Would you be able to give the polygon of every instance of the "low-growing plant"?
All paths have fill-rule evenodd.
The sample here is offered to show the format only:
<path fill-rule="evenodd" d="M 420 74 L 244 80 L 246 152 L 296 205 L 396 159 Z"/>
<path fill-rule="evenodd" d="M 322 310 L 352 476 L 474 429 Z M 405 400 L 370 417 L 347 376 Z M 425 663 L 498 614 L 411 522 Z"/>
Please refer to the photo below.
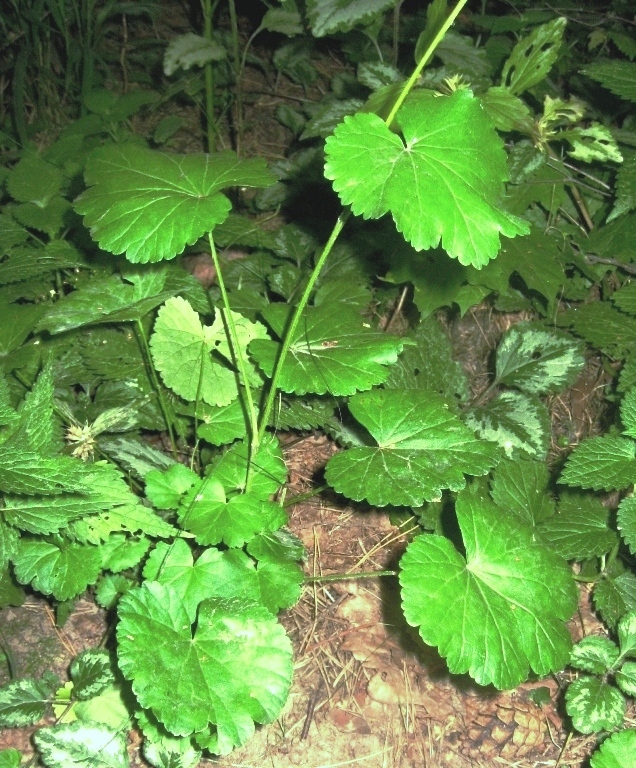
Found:
<path fill-rule="evenodd" d="M 313 150 L 282 163 L 278 177 L 262 158 L 242 159 L 232 151 L 183 155 L 151 149 L 121 126 L 135 105 L 118 101 L 69 129 L 45 152 L 28 151 L 6 174 L 1 221 L 0 427 L 0 606 L 20 603 L 24 584 L 57 601 L 60 614 L 89 586 L 100 606 L 117 613 L 115 660 L 105 651 L 86 651 L 72 663 L 68 685 L 49 678 L 13 681 L 0 690 L 0 723 L 10 727 L 36 723 L 53 707 L 59 723 L 39 730 L 34 739 L 45 765 L 127 766 L 124 732 L 135 722 L 145 737 L 144 755 L 152 765 L 195 766 L 203 751 L 225 755 L 282 712 L 292 680 L 292 645 L 276 615 L 299 600 L 304 546 L 286 527 L 289 500 L 280 495 L 287 476 L 278 430 L 322 428 L 344 447 L 326 463 L 325 482 L 347 499 L 414 512 L 422 527 L 401 558 L 399 576 L 405 620 L 446 659 L 449 670 L 504 690 L 571 665 L 604 677 L 573 682 L 565 699 L 575 727 L 584 732 L 617 729 L 623 720 L 599 717 L 582 701 L 597 689 L 612 697 L 634 694 L 632 670 L 636 512 L 630 494 L 620 501 L 617 524 L 598 496 L 555 487 L 549 471 L 550 415 L 546 402 L 573 385 L 586 365 L 584 339 L 603 351 L 609 364 L 627 359 L 617 385 L 624 433 L 590 437 L 571 452 L 557 482 L 578 489 L 630 492 L 636 479 L 636 378 L 633 373 L 633 293 L 626 283 L 607 302 L 581 303 L 602 284 L 607 267 L 629 271 L 634 184 L 633 157 L 616 142 L 636 145 L 631 133 L 587 119 L 584 102 L 560 97 L 545 79 L 561 55 L 565 18 L 524 19 L 511 29 L 525 31 L 494 65 L 469 39 L 447 32 L 467 2 L 452 9 L 435 0 L 414 43 L 416 66 L 409 78 L 380 58 L 357 67 L 367 101 L 329 98 L 324 110 L 283 116 L 304 141 L 326 136 L 323 171 L 344 208 L 325 240 L 292 222 L 271 231 L 240 210 L 230 189 L 257 190 L 252 211 L 285 202 Z M 535 320 L 515 324 L 499 339 L 491 381 L 474 395 L 433 312 L 454 303 L 463 313 L 491 294 L 502 311 L 532 310 Z M 577 581 L 591 582 L 596 606 L 610 629 L 618 628 L 619 648 L 606 638 L 588 638 L 573 648 L 567 624 L 578 604 Z M 409 334 L 392 335 L 367 308 L 387 290 L 393 301 L 406 284 L 421 318 Z M 217 285 L 209 292 L 172 260 L 203 238 L 213 258 Z M 307 3 L 314 36 L 349 30 L 386 10 L 387 3 L 371 3 L 364 15 L 324 17 L 325 4 Z M 632 62 L 593 62 L 582 71 L 628 100 L 636 97 L 624 76 Z M 592 761 L 599 768 L 627 750 L 634 732 L 612 735 Z M 217 248 L 245 245 L 246 258 L 224 263 Z M 449 536 L 441 517 L 452 507 L 458 532 Z M 167 435 L 165 451 L 143 439 L 146 432 Z M 386 259 L 380 268 L 369 263 L 380 248 Z M 442 67 L 424 71 L 436 51 Z M 4 754 L 7 765 L 19 765 L 19 753 Z M 481 28 L 496 27 L 492 18 L 480 16 Z M 293 3 L 276 10 L 301 16 Z"/>

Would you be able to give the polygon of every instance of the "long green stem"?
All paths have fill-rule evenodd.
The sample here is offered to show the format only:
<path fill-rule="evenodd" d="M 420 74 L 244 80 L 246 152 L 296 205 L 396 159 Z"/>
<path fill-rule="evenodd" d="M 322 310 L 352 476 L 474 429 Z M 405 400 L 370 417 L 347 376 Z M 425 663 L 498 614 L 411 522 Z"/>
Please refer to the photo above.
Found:
<path fill-rule="evenodd" d="M 328 582 L 343 581 L 355 579 L 361 579 L 378 577 L 397 576 L 397 572 L 392 570 L 387 570 L 383 571 L 373 571 L 354 573 L 339 573 L 322 576 L 304 576 L 304 583 Z"/>
<path fill-rule="evenodd" d="M 258 441 L 262 440 L 268 425 L 275 402 L 281 373 L 288 353 L 291 347 L 301 317 L 307 305 L 315 284 L 333 247 L 351 212 L 347 210 L 340 215 L 332 231 L 320 257 L 311 275 L 283 339 L 273 373 L 265 405 L 261 417 L 258 433 Z M 390 127 L 400 107 L 415 84 L 422 70 L 432 55 L 435 49 L 469 0 L 459 0 L 457 5 L 435 36 L 417 65 L 414 72 L 405 85 L 385 122 Z"/>
<path fill-rule="evenodd" d="M 230 15 L 233 65 L 235 82 L 236 116 L 236 152 L 240 155 L 242 136 L 242 118 L 243 114 L 242 97 L 242 87 L 240 75 L 242 75 L 239 48 L 238 26 L 236 10 L 235 0 L 228 0 L 228 4 Z"/>
<path fill-rule="evenodd" d="M 137 320 L 135 324 L 138 339 L 144 355 L 147 367 L 157 395 L 159 404 L 168 432 L 173 456 L 176 461 L 177 455 L 177 449 L 173 426 L 157 375 L 153 363 L 148 341 L 141 320 Z"/>
<path fill-rule="evenodd" d="M 214 77 L 213 73 L 212 62 L 207 62 L 204 67 L 205 87 L 205 97 L 206 103 L 205 112 L 207 143 L 207 149 L 210 154 L 216 151 L 216 132 L 214 120 Z M 212 9 L 211 0 L 203 0 L 204 32 L 204 36 L 206 40 L 211 41 L 212 35 Z"/>
<path fill-rule="evenodd" d="M 273 408 L 275 403 L 279 381 L 284 363 L 294 338 L 301 317 L 306 307 L 315 284 L 338 237 L 350 215 L 350 211 L 346 210 L 340 215 L 304 290 L 283 340 L 276 362 L 258 433 L 259 443 L 263 437 L 268 425 Z"/>
<path fill-rule="evenodd" d="M 238 337 L 217 253 L 212 235 L 208 233 L 211 254 L 216 271 L 217 280 L 221 294 L 225 313 L 225 318 L 230 335 L 231 346 L 234 357 L 243 382 L 250 426 L 250 457 L 253 458 L 260 442 L 258 427 L 258 416 L 249 382 L 245 351 L 241 348 Z"/>
<path fill-rule="evenodd" d="M 424 53 L 393 107 L 385 122 L 390 127 L 399 109 L 420 76 L 421 72 L 432 56 L 435 50 L 466 4 L 469 0 L 459 0 L 456 6 L 451 13 L 433 39 Z"/>

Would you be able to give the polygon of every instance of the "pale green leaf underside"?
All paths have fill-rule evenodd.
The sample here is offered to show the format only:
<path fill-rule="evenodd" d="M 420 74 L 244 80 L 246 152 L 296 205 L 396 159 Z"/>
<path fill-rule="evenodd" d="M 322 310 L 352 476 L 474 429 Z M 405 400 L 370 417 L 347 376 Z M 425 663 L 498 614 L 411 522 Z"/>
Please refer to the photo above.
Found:
<path fill-rule="evenodd" d="M 306 393 L 341 395 L 351 395 L 358 390 L 365 390 L 383 382 L 389 374 L 389 365 L 395 363 L 403 347 L 403 340 L 365 327 L 363 319 L 357 312 L 346 310 L 334 311 L 332 306 L 309 307 L 296 332 L 278 384 L 282 391 L 301 395 Z M 250 352 L 266 375 L 271 377 L 280 346 L 277 342 L 257 339 L 250 344 Z M 278 335 L 282 335 L 289 309 L 288 305 L 271 305 L 262 313 Z"/>
<path fill-rule="evenodd" d="M 574 486 L 596 490 L 619 490 L 627 488 L 636 482 L 636 444 L 633 440 L 621 437 L 607 435 L 584 440 L 569 456 L 559 482 Z"/>
<path fill-rule="evenodd" d="M 198 315 L 192 308 L 188 301 L 180 297 L 170 298 L 159 311 L 150 343 L 154 364 L 168 387 L 185 400 L 192 401 L 200 399 L 211 405 L 228 405 L 238 394 L 235 373 L 212 360 L 211 353 L 221 341 L 221 329 L 202 325 Z"/>
<path fill-rule="evenodd" d="M 116 254 L 125 253 L 129 261 L 145 263 L 171 259 L 223 221 L 230 211 L 231 203 L 219 190 L 231 186 L 269 186 L 274 180 L 262 159 L 241 160 L 232 152 L 181 155 L 162 153 L 134 144 L 110 144 L 94 151 L 87 164 L 86 181 L 89 187 L 75 203 L 75 209 L 84 217 L 93 237 L 102 248 Z"/>
<path fill-rule="evenodd" d="M 438 394 L 419 390 L 378 390 L 356 395 L 348 402 L 351 413 L 371 434 L 378 443 L 376 447 L 357 447 L 335 455 L 328 461 L 325 478 L 339 492 L 355 500 L 367 499 L 369 503 L 377 506 L 396 505 L 420 506 L 423 502 L 440 499 L 442 489 L 461 490 L 466 485 L 465 474 L 480 476 L 486 473 L 496 461 L 497 452 L 493 444 L 477 440 Z"/>
<path fill-rule="evenodd" d="M 419 627 L 421 637 L 427 644 L 436 646 L 446 659 L 451 673 L 469 673 L 481 685 L 492 684 L 501 689 L 510 689 L 527 679 L 531 669 L 539 675 L 562 669 L 570 657 L 571 640 L 565 624 L 577 607 L 577 592 L 571 573 L 565 562 L 535 542 L 530 528 L 515 520 L 508 520 L 503 512 L 471 490 L 466 490 L 457 499 L 456 511 L 466 550 L 466 560 L 454 547 L 449 539 L 436 535 L 420 535 L 409 546 L 401 561 L 401 582 L 404 614 L 409 624 Z"/>
<path fill-rule="evenodd" d="M 183 602 L 173 588 L 154 582 L 145 582 L 142 587 L 131 591 L 120 601 L 118 626 L 119 664 L 125 677 L 132 681 L 133 689 L 141 705 L 151 710 L 172 734 L 182 737 L 216 724 L 219 753 L 225 754 L 246 741 L 254 732 L 254 722 L 271 722 L 279 713 L 287 697 L 292 675 L 292 648 L 284 630 L 263 606 L 244 600 L 206 600 L 200 605 L 196 627 L 194 632 Z"/>
<path fill-rule="evenodd" d="M 327 141 L 325 174 L 345 205 L 351 205 L 353 212 L 366 218 L 379 218 L 390 211 L 397 228 L 416 250 L 430 249 L 439 245 L 441 239 L 443 248 L 461 263 L 479 268 L 496 256 L 500 246 L 500 235 L 511 237 L 529 232 L 528 224 L 502 210 L 503 183 L 507 178 L 506 157 L 502 144 L 480 104 L 470 91 L 463 89 L 448 97 L 410 99 L 397 115 L 405 140 L 391 132 L 378 115 L 362 113 L 346 118 Z"/>

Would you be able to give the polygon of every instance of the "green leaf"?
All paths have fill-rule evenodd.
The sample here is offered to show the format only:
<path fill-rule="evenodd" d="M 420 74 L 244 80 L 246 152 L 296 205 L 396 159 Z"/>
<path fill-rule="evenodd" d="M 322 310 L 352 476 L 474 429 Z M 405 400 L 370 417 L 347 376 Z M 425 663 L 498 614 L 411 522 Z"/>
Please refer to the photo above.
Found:
<path fill-rule="evenodd" d="M 568 560 L 583 560 L 608 554 L 618 542 L 617 532 L 608 526 L 609 511 L 598 498 L 582 494 L 570 493 L 561 495 L 558 513 L 542 523 L 539 529 L 541 535 L 553 551 Z"/>
<path fill-rule="evenodd" d="M 110 144 L 95 150 L 88 160 L 85 177 L 88 188 L 76 201 L 74 209 L 84 217 L 93 237 L 102 248 L 116 254 L 125 253 L 129 261 L 145 263 L 171 259 L 223 221 L 228 215 L 231 203 L 220 191 L 224 187 L 241 186 L 267 187 L 275 181 L 262 159 L 239 160 L 231 151 L 215 154 L 168 155 L 133 144 Z"/>
<path fill-rule="evenodd" d="M 636 389 L 633 389 L 626 393 L 622 400 L 620 410 L 621 420 L 625 428 L 623 434 L 636 439 Z"/>
<path fill-rule="evenodd" d="M 612 294 L 611 299 L 614 304 L 622 311 L 632 316 L 636 315 L 636 283 L 630 282 L 624 285 L 618 290 Z"/>
<path fill-rule="evenodd" d="M 222 542 L 231 547 L 240 547 L 258 533 L 276 530 L 287 522 L 287 515 L 282 507 L 276 503 L 264 500 L 257 494 L 249 492 L 228 497 L 221 483 L 213 479 L 205 478 L 186 495 L 178 513 L 181 526 L 195 535 L 197 542 L 202 545 L 210 545 Z"/>
<path fill-rule="evenodd" d="M 71 765 L 75 768 L 128 768 L 129 764 L 126 742 L 123 734 L 103 725 L 87 724 L 80 722 L 60 725 L 50 728 L 42 728 L 33 737 L 44 764 L 48 768 L 60 768 Z"/>
<path fill-rule="evenodd" d="M 537 324 L 521 323 L 510 328 L 504 335 L 497 349 L 496 362 L 496 383 L 514 387 L 530 394 L 538 395 L 553 394 L 562 391 L 574 383 L 585 364 L 584 344 L 554 330 L 548 331 Z"/>
<path fill-rule="evenodd" d="M 212 40 L 193 33 L 185 33 L 173 38 L 168 45 L 164 53 L 163 69 L 166 76 L 171 76 L 179 68 L 187 70 L 194 66 L 203 68 L 208 62 L 219 61 L 225 58 L 227 54 L 225 48 Z"/>
<path fill-rule="evenodd" d="M 139 726 L 144 736 L 144 742 L 142 748 L 144 758 L 155 768 L 197 768 L 201 757 L 201 751 L 196 749 L 191 738 L 178 738 L 170 735 L 148 711 L 142 711 L 136 714 Z"/>
<path fill-rule="evenodd" d="M 256 456 L 252 457 L 251 469 L 252 473 L 249 491 L 254 498 L 267 499 L 274 493 L 278 491 L 287 478 L 287 469 L 278 440 L 272 436 L 267 436 L 261 442 Z M 215 462 L 206 469 L 206 473 L 216 481 L 220 482 L 227 494 L 245 490 L 248 465 L 248 457 L 249 451 L 247 442 L 242 441 L 236 443 Z"/>
<path fill-rule="evenodd" d="M 574 148 L 567 153 L 572 157 L 583 162 L 609 162 L 622 163 L 623 157 L 612 134 L 608 128 L 598 123 L 593 123 L 586 127 L 580 127 L 562 131 L 558 135 L 560 140 L 567 140 Z"/>
<path fill-rule="evenodd" d="M 185 400 L 194 401 L 200 398 L 210 405 L 227 405 L 238 395 L 235 373 L 213 360 L 210 354 L 224 339 L 220 329 L 202 325 L 198 315 L 184 298 L 170 298 L 159 311 L 150 344 L 154 365 L 160 372 L 165 384 Z"/>
<path fill-rule="evenodd" d="M 275 532 L 268 532 L 258 535 L 251 540 L 247 547 L 249 554 L 257 560 L 274 563 L 291 562 L 303 559 L 305 555 L 305 549 L 301 540 L 291 532 L 283 529 Z"/>
<path fill-rule="evenodd" d="M 260 24 L 261 28 L 271 31 L 280 33 L 290 37 L 294 37 L 303 33 L 302 21 L 299 13 L 297 10 L 281 8 L 269 8 L 266 12 Z"/>
<path fill-rule="evenodd" d="M 485 406 L 466 413 L 465 419 L 467 426 L 476 431 L 482 439 L 491 441 L 499 445 L 508 457 L 516 456 L 521 451 L 533 458 L 541 459 L 545 457 L 549 445 L 550 431 L 550 419 L 546 407 L 538 398 L 520 392 L 506 391 L 496 396 Z"/>
<path fill-rule="evenodd" d="M 32 202 L 42 207 L 46 206 L 50 199 L 60 192 L 63 181 L 63 176 L 60 170 L 37 155 L 27 155 L 16 164 L 10 173 L 7 183 L 7 188 L 12 197 L 19 202 L 25 203 Z"/>
<path fill-rule="evenodd" d="M 4 516 L 0 516 L 0 572 L 4 571 L 9 561 L 15 553 L 19 536 L 16 530 L 5 522 Z"/>
<path fill-rule="evenodd" d="M 615 675 L 616 682 L 621 691 L 625 694 L 632 697 L 636 696 L 636 662 L 626 662 L 622 667 Z"/>
<path fill-rule="evenodd" d="M 507 88 L 494 86 L 489 88 L 481 97 L 484 108 L 498 130 L 506 132 L 519 129 L 531 123 L 531 114 L 527 105 Z"/>
<path fill-rule="evenodd" d="M 0 768 L 19 768 L 22 756 L 18 750 L 14 749 L 2 749 L 0 752 Z"/>
<path fill-rule="evenodd" d="M 52 687 L 47 685 L 42 681 L 38 681 L 31 679 L 22 679 L 10 683 L 0 688 L 0 726 L 5 727 L 22 727 L 36 723 L 44 716 L 49 707 L 53 691 Z"/>
<path fill-rule="evenodd" d="M 139 588 L 131 591 L 120 600 L 117 632 L 119 644 L 119 664 L 125 677 L 132 681 L 133 689 L 141 705 L 151 710 L 173 735 L 182 736 L 206 729 L 210 723 L 216 726 L 216 751 L 224 755 L 246 741 L 254 733 L 254 722 L 271 722 L 280 712 L 288 694 L 292 672 L 292 648 L 284 630 L 263 606 L 244 600 L 206 600 L 200 605 L 196 629 L 192 627 L 186 610 L 175 589 L 155 582 L 146 582 Z"/>
<path fill-rule="evenodd" d="M 607 302 L 596 301 L 566 311 L 560 319 L 560 323 L 571 325 L 578 334 L 591 344 L 612 357 L 622 357 L 624 352 L 632 348 L 636 337 L 636 319 L 616 310 Z"/>
<path fill-rule="evenodd" d="M 636 768 L 636 730 L 626 730 L 612 734 L 600 747 L 591 758 L 590 762 L 591 768 Z"/>
<path fill-rule="evenodd" d="M 134 519 L 137 515 L 156 517 L 156 525 L 147 533 L 158 536 L 171 535 L 175 530 L 150 511 L 141 506 L 141 501 L 131 490 L 123 476 L 114 465 L 101 462 L 82 466 L 84 487 L 77 493 L 62 493 L 55 497 L 41 496 L 7 496 L 5 515 L 7 520 L 20 529 L 39 534 L 47 534 L 58 530 L 80 517 L 83 523 L 90 524 L 91 516 L 105 511 L 115 516 L 118 510 Z"/>
<path fill-rule="evenodd" d="M 70 669 L 70 676 L 73 683 L 73 696 L 80 700 L 90 699 L 100 694 L 110 685 L 115 682 L 110 655 L 106 650 L 94 649 L 86 649 L 73 659 Z"/>
<path fill-rule="evenodd" d="M 307 0 L 307 11 L 310 21 L 312 34 L 316 37 L 321 37 L 339 32 L 349 31 L 358 25 L 369 24 L 374 18 L 392 5 L 392 0 L 365 0 L 353 3 L 349 0 Z"/>
<path fill-rule="evenodd" d="M 331 306 L 308 307 L 295 333 L 278 385 L 283 391 L 302 395 L 310 392 L 318 394 L 350 395 L 359 390 L 369 389 L 385 380 L 389 372 L 387 366 L 395 362 L 403 346 L 403 340 L 368 328 L 361 316 L 355 311 L 343 309 L 336 313 Z M 278 342 L 257 339 L 250 344 L 250 352 L 267 376 L 271 377 L 280 347 Z M 262 313 L 278 337 L 283 336 L 289 313 L 289 305 L 273 304 Z"/>
<path fill-rule="evenodd" d="M 606 88 L 619 97 L 629 101 L 636 102 L 636 63 L 616 60 L 596 61 L 581 70 L 582 73 L 599 82 Z"/>
<path fill-rule="evenodd" d="M 12 212 L 16 219 L 25 226 L 47 234 L 51 238 L 55 237 L 68 223 L 71 210 L 71 203 L 61 196 L 56 195 L 49 200 L 45 206 L 29 202 L 17 206 Z"/>
<path fill-rule="evenodd" d="M 144 568 L 144 577 L 170 586 L 176 590 L 183 602 L 191 621 L 195 620 L 197 607 L 205 599 L 212 597 L 226 599 L 242 599 L 260 602 L 274 614 L 283 607 L 288 607 L 298 601 L 303 575 L 297 565 L 288 562 L 260 564 L 257 570 L 252 560 L 239 550 L 220 551 L 213 548 L 207 549 L 194 561 L 189 547 L 181 540 L 177 540 L 170 546 L 160 543 L 152 553 Z"/>
<path fill-rule="evenodd" d="M 450 400 L 455 399 L 461 403 L 468 399 L 468 385 L 466 376 L 460 364 L 453 359 L 453 349 L 449 336 L 444 331 L 436 317 L 430 317 L 421 321 L 414 333 L 407 337 L 417 345 L 406 345 L 398 360 L 389 370 L 389 374 L 384 384 L 385 388 L 398 389 L 421 389 L 436 392 Z"/>
<path fill-rule="evenodd" d="M 619 490 L 627 488 L 636 482 L 636 443 L 630 439 L 610 435 L 588 438 L 577 446 L 568 458 L 559 482 L 574 486 L 596 490 Z"/>
<path fill-rule="evenodd" d="M 0 329 L 0 360 L 10 352 L 20 347 L 37 325 L 38 320 L 45 310 L 45 305 L 6 304 L 0 298 L 0 314 L 3 319 Z"/>
<path fill-rule="evenodd" d="M 127 690 L 123 693 L 120 685 L 109 685 L 103 692 L 89 700 L 76 702 L 72 710 L 79 720 L 89 725 L 100 723 L 120 732 L 129 729 L 131 718 L 125 699 L 131 700 Z"/>
<path fill-rule="evenodd" d="M 125 577 L 120 575 L 114 575 L 108 574 L 99 579 L 96 586 L 95 597 L 97 604 L 108 611 L 115 607 L 120 597 L 128 591 L 134 583 Z"/>
<path fill-rule="evenodd" d="M 404 140 L 392 132 L 376 114 L 359 114 L 346 118 L 327 141 L 325 174 L 332 182 L 344 205 L 351 205 L 353 212 L 366 218 L 379 218 L 390 211 L 398 229 L 417 251 L 440 245 L 462 264 L 482 267 L 497 254 L 500 246 L 499 234 L 511 237 L 529 232 L 528 224 L 502 210 L 503 183 L 508 177 L 503 146 L 479 103 L 467 89 L 461 89 L 449 97 L 432 98 L 425 95 L 408 100 L 397 115 L 404 134 Z"/>
<path fill-rule="evenodd" d="M 473 487 L 459 494 L 456 510 L 466 554 L 465 559 L 447 538 L 431 534 L 421 535 L 410 543 L 400 563 L 403 609 L 406 620 L 412 626 L 417 626 L 424 642 L 437 647 L 452 673 L 468 672 L 481 685 L 493 684 L 500 689 L 513 688 L 528 677 L 531 669 L 540 676 L 561 669 L 570 657 L 571 641 L 565 623 L 576 609 L 577 591 L 569 568 L 565 562 L 534 541 L 532 529 L 516 519 L 509 519 Z"/>
<path fill-rule="evenodd" d="M 0 264 L 0 285 L 4 285 L 28 280 L 30 278 L 42 276 L 57 269 L 78 268 L 85 266 L 85 261 L 80 252 L 67 241 L 59 240 L 53 240 L 43 247 L 12 249 L 5 260 Z M 0 226 L 2 221 L 0 213 Z"/>
<path fill-rule="evenodd" d="M 554 502 L 547 492 L 548 482 L 548 471 L 544 462 L 523 459 L 517 460 L 504 459 L 498 464 L 493 474 L 491 493 L 493 501 L 501 508 L 524 523 L 533 527 L 550 518 L 554 513 Z"/>
<path fill-rule="evenodd" d="M 198 475 L 188 468 L 180 464 L 175 464 L 166 471 L 152 470 L 145 475 L 146 495 L 155 507 L 159 509 L 178 509 L 182 497 L 199 479 Z"/>
<path fill-rule="evenodd" d="M 623 616 L 620 621 L 618 627 L 618 632 L 621 654 L 625 656 L 630 656 L 636 658 L 636 611 L 631 611 Z"/>
<path fill-rule="evenodd" d="M 624 719 L 626 702 L 619 690 L 603 680 L 595 677 L 583 676 L 569 685 L 566 694 L 566 710 L 572 721 L 574 727 L 580 732 L 584 734 L 598 733 L 605 730 L 612 730 L 621 726 Z"/>
<path fill-rule="evenodd" d="M 421 506 L 423 502 L 440 499 L 443 488 L 459 491 L 466 486 L 465 474 L 484 475 L 496 461 L 497 452 L 492 444 L 477 440 L 438 394 L 419 390 L 376 390 L 353 396 L 348 403 L 351 413 L 370 433 L 377 442 L 375 447 L 358 447 L 334 455 L 327 464 L 326 479 L 337 491 L 357 501 L 364 499 L 376 506 L 396 505 Z"/>
<path fill-rule="evenodd" d="M 501 83 L 515 95 L 519 95 L 538 83 L 545 78 L 555 62 L 557 58 L 566 24 L 566 18 L 557 18 L 548 23 L 537 27 L 527 36 L 518 42 L 503 67 Z"/>
<path fill-rule="evenodd" d="M 613 210 L 607 218 L 607 222 L 611 222 L 614 219 L 624 214 L 636 209 L 636 152 L 623 150 L 624 162 L 618 170 L 616 175 L 615 192 L 616 197 Z"/>
<path fill-rule="evenodd" d="M 197 428 L 197 436 L 211 444 L 219 446 L 228 444 L 239 438 L 245 438 L 248 433 L 248 421 L 246 411 L 240 396 L 227 406 L 215 407 L 200 407 L 196 410 L 200 421 Z"/>
<path fill-rule="evenodd" d="M 31 451 L 16 452 L 15 446 L 6 442 L 0 446 L 0 490 L 11 493 L 26 494 L 59 494 L 68 491 L 85 491 L 86 467 L 77 459 L 63 456 L 47 457 Z"/>
<path fill-rule="evenodd" d="M 576 669 L 598 675 L 604 675 L 607 671 L 612 669 L 619 656 L 619 650 L 615 643 L 605 637 L 597 636 L 588 636 L 579 641 L 572 649 L 569 665 Z"/>
<path fill-rule="evenodd" d="M 636 610 L 636 576 L 630 572 L 624 572 L 615 576 L 607 575 L 594 586 L 594 603 L 604 622 L 611 628 L 615 628 L 621 617 L 631 610 Z"/>
<path fill-rule="evenodd" d="M 26 593 L 16 582 L 11 572 L 6 567 L 0 571 L 0 609 L 10 606 L 14 606 L 18 607 L 24 604 L 26 597 Z"/>
<path fill-rule="evenodd" d="M 54 389 L 52 368 L 48 363 L 41 371 L 32 388 L 26 395 L 18 410 L 18 420 L 12 426 L 9 440 L 5 444 L 14 448 L 19 446 L 20 450 L 26 448 L 48 455 L 62 448 L 60 437 L 53 416 L 54 404 L 53 399 Z"/>
<path fill-rule="evenodd" d="M 167 469 L 175 463 L 170 456 L 142 441 L 127 437 L 116 436 L 107 438 L 100 437 L 98 443 L 100 447 L 106 454 L 114 459 L 122 468 L 131 473 L 138 479 L 143 479 L 151 469 Z"/>
<path fill-rule="evenodd" d="M 306 124 L 299 138 L 302 141 L 312 138 L 325 138 L 332 134 L 337 125 L 342 122 L 343 118 L 347 115 L 351 115 L 357 112 L 362 107 L 364 102 L 360 99 L 352 98 L 350 99 L 340 99 L 324 100 L 318 107 L 313 114 L 311 118 Z"/>
<path fill-rule="evenodd" d="M 59 601 L 67 600 L 81 594 L 87 586 L 96 583 L 101 567 L 101 556 L 97 547 L 72 543 L 62 543 L 58 545 L 42 540 L 30 540 L 22 538 L 19 543 L 17 555 L 14 559 L 15 574 L 19 582 L 23 584 L 30 583 L 37 590 L 46 595 L 52 595 Z"/>
<path fill-rule="evenodd" d="M 47 330 L 51 333 L 55 334 L 88 325 L 102 323 L 129 322 L 139 320 L 171 296 L 173 292 L 163 291 L 166 276 L 164 271 L 154 274 L 139 276 L 126 275 L 125 279 L 136 284 L 132 285 L 115 275 L 80 288 L 52 305 L 38 324 L 37 330 Z"/>

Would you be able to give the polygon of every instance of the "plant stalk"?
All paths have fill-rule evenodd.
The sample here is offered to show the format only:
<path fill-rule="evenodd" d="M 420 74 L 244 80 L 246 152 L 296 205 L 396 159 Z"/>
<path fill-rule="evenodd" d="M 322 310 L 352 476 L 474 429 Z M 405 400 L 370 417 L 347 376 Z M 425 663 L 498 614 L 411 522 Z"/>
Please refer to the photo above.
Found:
<path fill-rule="evenodd" d="M 304 583 L 331 582 L 352 580 L 353 579 L 361 579 L 379 577 L 394 577 L 398 575 L 398 571 L 388 570 L 383 571 L 371 571 L 355 573 L 339 573 L 322 576 L 304 576 Z"/>
<path fill-rule="evenodd" d="M 211 232 L 208 232 L 208 239 L 211 253 L 216 272 L 217 279 L 222 298 L 225 314 L 225 319 L 229 333 L 230 347 L 233 353 L 237 367 L 243 382 L 250 426 L 250 458 L 248 462 L 248 486 L 252 461 L 260 443 L 260 436 L 258 426 L 258 417 L 249 381 L 245 353 L 241 348 L 232 314 L 217 252 Z"/>
<path fill-rule="evenodd" d="M 173 458 L 176 460 L 178 454 L 172 421 L 169 416 L 167 405 L 165 401 L 153 362 L 147 338 L 141 320 L 135 320 L 135 327 L 140 345 L 144 354 L 145 359 L 158 399 L 161 411 L 165 421 L 169 436 Z"/>
<path fill-rule="evenodd" d="M 417 81 L 423 69 L 432 56 L 435 50 L 466 4 L 469 0 L 460 0 L 457 4 L 429 45 L 406 84 L 404 88 L 401 92 L 385 122 L 390 127 L 398 111 L 411 90 Z"/>
<path fill-rule="evenodd" d="M 204 67 L 205 89 L 205 114 L 206 126 L 207 148 L 208 153 L 212 153 L 216 151 L 216 130 L 214 122 L 214 78 L 212 62 L 207 62 Z M 212 9 L 211 0 L 202 0 L 202 5 L 204 21 L 204 36 L 206 40 L 211 41 L 212 37 Z"/>
<path fill-rule="evenodd" d="M 348 210 L 341 213 L 332 231 L 317 263 L 312 272 L 283 339 L 281 348 L 277 358 L 270 385 L 258 432 L 258 443 L 262 440 L 268 425 L 275 402 L 280 378 L 284 363 L 294 338 L 301 317 L 307 305 L 315 284 L 340 233 L 349 217 L 351 212 Z"/>

